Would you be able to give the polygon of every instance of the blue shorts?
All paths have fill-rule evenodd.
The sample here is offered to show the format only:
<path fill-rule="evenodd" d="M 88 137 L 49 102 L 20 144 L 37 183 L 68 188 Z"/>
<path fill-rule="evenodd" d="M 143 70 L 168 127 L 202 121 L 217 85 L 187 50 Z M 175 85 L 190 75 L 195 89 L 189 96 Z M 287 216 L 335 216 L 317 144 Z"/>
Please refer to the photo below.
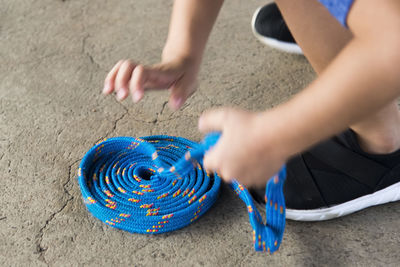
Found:
<path fill-rule="evenodd" d="M 344 27 L 347 27 L 347 22 L 346 24 L 347 17 L 354 0 L 319 0 L 329 11 Z"/>

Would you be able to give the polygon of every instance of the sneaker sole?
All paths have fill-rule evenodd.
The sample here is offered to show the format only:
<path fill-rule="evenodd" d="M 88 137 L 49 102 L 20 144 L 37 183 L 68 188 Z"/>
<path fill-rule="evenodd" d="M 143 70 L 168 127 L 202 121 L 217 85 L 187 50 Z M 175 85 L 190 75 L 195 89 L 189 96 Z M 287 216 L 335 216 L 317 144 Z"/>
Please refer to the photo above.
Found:
<path fill-rule="evenodd" d="M 259 7 L 254 13 L 252 19 L 251 25 L 252 27 L 252 31 L 255 37 L 264 44 L 271 47 L 288 53 L 295 54 L 303 55 L 303 53 L 300 47 L 296 44 L 281 41 L 272 38 L 266 37 L 258 33 L 255 28 L 255 22 L 257 15 L 262 7 Z"/>
<path fill-rule="evenodd" d="M 300 210 L 286 209 L 286 218 L 291 220 L 300 221 L 322 221 L 340 217 L 356 212 L 369 207 L 383 204 L 400 200 L 400 182 L 376 192 L 344 203 L 327 208 L 310 210 Z"/>

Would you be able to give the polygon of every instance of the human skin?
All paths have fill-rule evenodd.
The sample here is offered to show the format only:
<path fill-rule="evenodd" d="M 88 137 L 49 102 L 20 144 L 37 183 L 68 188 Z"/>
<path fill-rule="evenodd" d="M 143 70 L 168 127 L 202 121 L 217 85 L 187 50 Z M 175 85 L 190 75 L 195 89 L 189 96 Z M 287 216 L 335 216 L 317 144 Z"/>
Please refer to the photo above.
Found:
<path fill-rule="evenodd" d="M 222 132 L 221 140 L 204 157 L 204 167 L 211 171 L 217 171 L 226 182 L 235 179 L 248 186 L 263 185 L 292 156 L 305 150 L 311 146 L 349 127 L 366 124 L 373 129 L 382 125 L 366 123 L 370 117 L 383 125 L 393 125 L 397 117 L 385 124 L 385 116 L 380 115 L 393 109 L 394 101 L 400 94 L 400 76 L 396 69 L 400 62 L 400 2 L 393 0 L 381 1 L 378 8 L 375 0 L 359 0 L 354 3 L 348 17 L 348 25 L 353 35 L 339 45 L 328 61 L 317 58 L 311 62 L 319 74 L 318 78 L 293 98 L 277 107 L 260 112 L 253 112 L 232 108 L 223 108 L 206 111 L 199 119 L 199 129 L 203 132 L 218 131 Z M 173 86 L 170 100 L 172 108 L 179 108 L 194 89 L 185 85 L 194 83 L 208 36 L 223 1 L 175 0 L 169 35 L 163 54 L 166 62 L 174 62 L 175 69 L 185 73 L 185 68 L 189 69 L 188 82 L 179 85 L 179 90 L 173 87 L 181 77 L 172 71 L 174 79 L 164 81 L 161 74 L 155 73 L 155 79 L 163 80 L 159 87 Z M 118 92 L 129 83 L 133 95 L 139 93 L 142 98 L 145 88 L 152 87 L 140 82 L 141 68 L 133 63 L 120 63 L 119 67 L 110 72 L 105 83 L 105 93 Z M 378 135 L 363 139 L 363 146 L 373 153 L 388 153 L 400 148 L 400 129 L 392 126 L 394 134 Z M 290 1 L 278 0 L 278 5 L 283 7 Z M 318 4 L 317 1 L 302 1 L 306 5 Z M 290 17 L 292 13 L 283 11 L 284 16 Z M 180 60 L 189 58 L 189 61 Z M 310 52 L 309 57 L 314 58 Z"/>
<path fill-rule="evenodd" d="M 301 46 L 304 53 L 316 72 L 320 74 L 328 67 L 333 60 L 340 52 L 353 38 L 353 34 L 350 29 L 343 27 L 318 0 L 300 0 L 296 1 L 282 0 L 277 0 L 277 3 L 297 43 Z M 377 153 L 382 154 L 389 153 L 395 150 L 399 147 L 400 137 L 400 113 L 396 99 L 378 111 L 363 118 L 349 127 L 357 134 L 358 141 L 363 150 L 369 153 Z M 381 53 L 381 49 L 385 49 L 385 44 L 381 42 L 381 45 L 375 53 Z M 384 27 L 386 26 L 380 23 L 380 26 Z M 361 2 L 357 0 L 357 5 Z"/>
<path fill-rule="evenodd" d="M 178 110 L 196 89 L 196 80 L 206 43 L 216 18 L 224 0 L 175 0 L 167 40 L 163 50 L 161 62 L 152 66 L 146 66 L 135 62 L 131 60 L 120 60 L 109 73 L 105 80 L 103 92 L 105 95 L 115 92 L 118 100 L 122 101 L 127 97 L 130 91 L 134 102 L 140 101 L 143 97 L 145 90 L 154 89 L 170 89 L 170 93 L 169 106 L 174 110 Z"/>

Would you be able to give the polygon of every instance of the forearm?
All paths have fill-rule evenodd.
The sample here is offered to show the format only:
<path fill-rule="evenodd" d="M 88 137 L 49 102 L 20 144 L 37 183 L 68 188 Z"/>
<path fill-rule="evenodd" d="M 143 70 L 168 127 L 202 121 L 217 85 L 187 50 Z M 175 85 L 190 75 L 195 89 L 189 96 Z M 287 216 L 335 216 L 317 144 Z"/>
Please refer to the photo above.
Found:
<path fill-rule="evenodd" d="M 377 53 L 377 43 L 367 42 L 356 37 L 350 42 L 330 65 L 311 85 L 285 104 L 277 107 L 272 112 L 279 115 L 279 121 L 276 127 L 282 131 L 281 139 L 288 143 L 286 147 L 290 149 L 284 153 L 291 155 L 302 151 L 316 143 L 343 130 L 364 117 L 377 111 L 400 95 L 400 76 L 393 69 L 400 64 L 400 58 L 395 41 L 386 46 L 385 52 Z"/>
<path fill-rule="evenodd" d="M 175 0 L 172 13 L 168 37 L 163 52 L 163 60 L 168 60 L 170 56 L 174 56 L 179 55 L 185 57 L 189 57 L 199 61 L 201 60 L 208 38 L 223 2 L 223 0 Z"/>
<path fill-rule="evenodd" d="M 289 155 L 300 152 L 316 143 L 341 131 L 353 124 L 375 113 L 397 98 L 400 94 L 400 76 L 396 68 L 400 63 L 400 3 L 395 0 L 383 1 L 376 10 L 376 1 L 370 0 L 362 0 L 354 3 L 347 22 L 354 35 L 353 39 L 349 42 L 316 80 L 302 92 L 286 103 L 261 115 L 261 119 L 270 120 L 280 134 L 274 141 L 288 143 L 282 148 L 288 150 L 282 153 Z M 372 13 L 375 19 L 371 20 Z"/>

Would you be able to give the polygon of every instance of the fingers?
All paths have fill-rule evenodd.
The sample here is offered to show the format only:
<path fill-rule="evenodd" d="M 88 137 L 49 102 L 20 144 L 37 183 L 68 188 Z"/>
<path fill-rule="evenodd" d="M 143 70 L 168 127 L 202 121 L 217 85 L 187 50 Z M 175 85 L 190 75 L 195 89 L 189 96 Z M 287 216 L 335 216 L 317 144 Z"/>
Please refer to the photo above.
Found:
<path fill-rule="evenodd" d="M 175 81 L 179 75 L 176 72 L 169 69 L 164 65 L 157 65 L 149 67 L 138 65 L 134 70 L 131 79 L 129 88 L 134 102 L 138 102 L 142 99 L 144 95 L 144 91 L 148 89 L 166 89 L 170 87 Z"/>
<path fill-rule="evenodd" d="M 146 82 L 148 78 L 147 72 L 145 70 L 143 66 L 139 65 L 138 65 L 133 72 L 129 87 L 131 92 L 132 98 L 135 103 L 139 102 L 143 97 L 144 93 L 144 85 Z"/>
<path fill-rule="evenodd" d="M 120 60 L 111 70 L 106 77 L 104 84 L 103 94 L 107 95 L 113 92 L 114 90 L 115 79 L 117 75 L 119 69 L 123 62 L 123 60 Z"/>
<path fill-rule="evenodd" d="M 229 108 L 219 108 L 221 109 L 216 109 L 204 112 L 200 117 L 198 126 L 200 131 L 204 133 L 215 131 L 222 131 L 231 111 L 233 111 Z"/>
<path fill-rule="evenodd" d="M 103 92 L 105 95 L 115 92 L 116 96 L 119 101 L 124 100 L 130 92 L 135 103 L 139 102 L 143 98 L 145 90 L 152 89 L 171 89 L 170 101 L 170 105 L 173 110 L 176 110 L 180 108 L 188 97 L 195 91 L 195 74 L 185 76 L 184 68 L 180 65 L 170 63 L 166 64 L 160 64 L 149 66 L 138 65 L 128 60 L 124 60 L 118 62 L 108 74 L 105 81 Z"/>
<path fill-rule="evenodd" d="M 132 61 L 126 60 L 121 65 L 118 71 L 117 75 L 115 79 L 115 91 L 117 94 L 116 98 L 120 101 L 124 100 L 128 95 L 129 93 L 128 89 L 129 87 L 129 82 L 131 78 L 133 70 L 134 70 L 135 66 L 136 65 L 131 62 Z"/>
<path fill-rule="evenodd" d="M 223 149 L 224 145 L 220 143 L 217 143 L 217 145 L 207 152 L 204 157 L 203 161 L 203 165 L 205 169 L 209 172 L 217 172 L 220 177 L 226 182 L 230 182 L 233 178 L 231 172 L 231 168 L 226 168 L 222 162 L 223 158 Z"/>
<path fill-rule="evenodd" d="M 103 93 L 107 95 L 115 91 L 117 95 L 117 99 L 120 101 L 126 98 L 128 94 L 129 82 L 131 78 L 132 72 L 135 67 L 134 63 L 128 60 L 121 60 L 116 64 L 108 74 L 105 80 L 104 86 Z"/>
<path fill-rule="evenodd" d="M 204 133 L 215 131 L 223 132 L 224 124 L 226 122 L 230 109 L 226 108 L 216 109 L 207 111 L 202 114 L 199 120 L 199 130 Z M 212 172 L 217 172 L 225 179 L 223 180 L 229 181 L 229 176 L 225 173 L 221 173 L 224 169 L 221 162 L 223 153 L 224 141 L 224 135 L 219 140 L 216 145 L 207 152 L 204 157 L 203 163 L 206 170 Z"/>
<path fill-rule="evenodd" d="M 203 159 L 203 165 L 206 170 L 210 172 L 218 172 L 219 161 L 218 152 L 218 145 L 216 145 L 216 146 L 209 150 L 205 155 Z"/>

